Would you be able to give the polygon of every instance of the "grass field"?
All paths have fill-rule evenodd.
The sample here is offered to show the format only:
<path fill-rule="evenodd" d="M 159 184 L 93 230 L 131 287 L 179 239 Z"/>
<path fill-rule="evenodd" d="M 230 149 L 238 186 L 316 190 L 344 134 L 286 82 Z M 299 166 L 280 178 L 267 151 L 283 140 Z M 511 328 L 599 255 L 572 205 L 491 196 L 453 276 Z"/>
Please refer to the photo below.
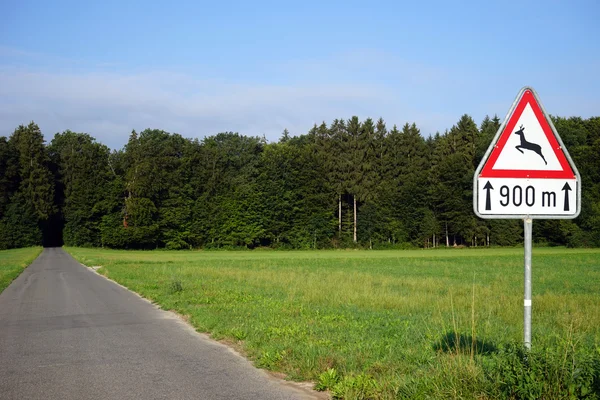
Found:
<path fill-rule="evenodd" d="M 0 250 L 0 293 L 22 272 L 24 268 L 28 266 L 39 255 L 42 250 L 42 247 L 32 247 L 28 248 L 5 250 Z"/>
<path fill-rule="evenodd" d="M 262 368 L 283 372 L 292 380 L 314 380 L 320 389 L 329 389 L 335 398 L 520 398 L 519 391 L 541 390 L 542 398 L 567 398 L 569 393 L 600 395 L 600 249 L 533 249 L 533 351 L 538 350 L 524 366 L 508 345 L 522 341 L 523 311 L 523 249 L 484 249 L 397 251 L 335 251 L 145 252 L 66 248 L 74 257 L 88 266 L 102 266 L 100 272 L 159 304 L 186 316 L 197 329 L 232 344 Z M 542 389 L 529 387 L 531 378 L 541 380 Z M 541 373 L 534 364 L 537 354 L 540 358 Z M 519 375 L 533 373 L 529 381 Z"/>

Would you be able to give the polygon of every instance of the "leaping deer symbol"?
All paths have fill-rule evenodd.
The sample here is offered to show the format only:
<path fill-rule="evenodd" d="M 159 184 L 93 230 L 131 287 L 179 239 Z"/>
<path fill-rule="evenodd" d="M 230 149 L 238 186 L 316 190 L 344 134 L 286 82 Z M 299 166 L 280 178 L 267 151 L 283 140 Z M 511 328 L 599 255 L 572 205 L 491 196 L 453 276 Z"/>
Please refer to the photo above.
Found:
<path fill-rule="evenodd" d="M 548 165 L 541 151 L 540 145 L 534 143 L 528 142 L 525 138 L 523 125 L 521 125 L 518 130 L 513 133 L 520 136 L 520 145 L 514 147 L 519 151 L 524 154 L 523 149 L 530 150 L 538 154 L 542 158 L 546 165 Z"/>

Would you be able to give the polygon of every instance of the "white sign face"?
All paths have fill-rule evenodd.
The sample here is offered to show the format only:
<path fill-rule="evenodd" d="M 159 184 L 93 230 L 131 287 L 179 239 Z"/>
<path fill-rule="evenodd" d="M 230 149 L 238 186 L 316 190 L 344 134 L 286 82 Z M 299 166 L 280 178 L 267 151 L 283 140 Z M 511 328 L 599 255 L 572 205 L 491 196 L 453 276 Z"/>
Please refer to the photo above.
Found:
<path fill-rule="evenodd" d="M 503 178 L 484 178 L 478 180 L 479 193 L 478 200 L 478 210 L 480 214 L 493 216 L 498 215 L 550 215 L 571 216 L 576 213 L 577 195 L 577 181 L 561 179 L 525 179 Z"/>
<path fill-rule="evenodd" d="M 541 105 L 533 89 L 523 88 L 487 151 L 474 176 L 474 211 L 481 218 L 574 218 L 580 213 L 581 191 L 579 174 L 554 127 Z"/>

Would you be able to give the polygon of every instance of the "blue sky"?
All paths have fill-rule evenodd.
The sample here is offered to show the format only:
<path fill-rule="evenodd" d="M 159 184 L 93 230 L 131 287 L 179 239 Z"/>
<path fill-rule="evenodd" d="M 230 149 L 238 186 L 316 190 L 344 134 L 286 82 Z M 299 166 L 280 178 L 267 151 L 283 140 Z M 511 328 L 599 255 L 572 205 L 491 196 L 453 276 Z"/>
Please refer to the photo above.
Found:
<path fill-rule="evenodd" d="M 547 111 L 558 116 L 600 116 L 600 3 L 595 0 L 550 1 L 418 1 L 305 1 L 299 2 L 105 1 L 101 2 L 2 0 L 0 4 L 0 135 L 9 135 L 20 123 L 38 122 L 48 141 L 58 132 L 68 129 L 88 133 L 112 148 L 123 147 L 132 129 L 156 128 L 198 138 L 224 131 L 235 131 L 248 135 L 264 135 L 271 141 L 277 140 L 285 127 L 294 135 L 306 133 L 314 123 L 353 116 L 384 118 L 389 127 L 415 121 L 424 136 L 450 128 L 466 112 L 479 123 L 486 114 L 504 117 L 521 87 L 528 85 L 536 89 Z"/>

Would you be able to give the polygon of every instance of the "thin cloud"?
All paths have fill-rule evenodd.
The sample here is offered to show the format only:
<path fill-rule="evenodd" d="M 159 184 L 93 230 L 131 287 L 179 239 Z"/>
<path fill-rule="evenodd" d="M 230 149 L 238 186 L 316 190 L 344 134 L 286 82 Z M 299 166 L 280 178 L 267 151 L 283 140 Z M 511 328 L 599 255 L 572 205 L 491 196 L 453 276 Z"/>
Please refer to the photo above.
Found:
<path fill-rule="evenodd" d="M 478 124 L 485 115 L 504 117 L 521 84 L 529 75 L 524 72 L 508 71 L 497 78 L 476 69 L 458 72 L 446 67 L 420 64 L 380 50 L 366 49 L 336 53 L 323 58 L 303 59 L 265 66 L 263 80 L 242 81 L 238 78 L 200 79 L 201 73 L 172 69 L 156 71 L 117 71 L 97 65 L 81 65 L 76 61 L 0 47 L 0 135 L 9 135 L 17 126 L 35 120 L 50 141 L 55 133 L 68 129 L 88 133 L 112 148 L 120 148 L 125 144 L 132 129 L 156 128 L 179 133 L 186 137 L 199 138 L 225 131 L 236 131 L 246 135 L 263 136 L 272 141 L 277 140 L 285 128 L 295 135 L 306 133 L 313 125 L 353 116 L 383 118 L 389 127 L 415 122 L 425 136 L 448 129 L 459 120 L 462 114 L 469 113 Z M 566 74 L 562 84 L 578 88 L 569 90 L 556 87 L 556 80 L 537 74 L 534 86 L 541 94 L 548 111 L 555 115 L 572 115 L 591 116 L 599 107 L 594 84 L 584 87 L 585 78 Z"/>
<path fill-rule="evenodd" d="M 0 112 L 2 134 L 8 134 L 20 124 L 35 120 L 46 134 L 47 141 L 51 134 L 68 129 L 88 132 L 102 142 L 113 148 L 122 147 L 132 129 L 157 128 L 179 133 L 187 137 L 201 137 L 223 131 L 236 131 L 250 135 L 264 135 L 271 140 L 276 140 L 285 127 L 295 133 L 304 133 L 316 122 L 332 119 L 334 115 L 344 117 L 358 103 L 371 103 L 388 95 L 385 89 L 371 85 L 352 84 L 310 85 L 286 85 L 246 84 L 199 80 L 187 75 L 164 72 L 133 74 L 101 73 L 61 73 L 24 71 L 14 68 L 0 69 L 0 102 L 10 106 Z"/>

